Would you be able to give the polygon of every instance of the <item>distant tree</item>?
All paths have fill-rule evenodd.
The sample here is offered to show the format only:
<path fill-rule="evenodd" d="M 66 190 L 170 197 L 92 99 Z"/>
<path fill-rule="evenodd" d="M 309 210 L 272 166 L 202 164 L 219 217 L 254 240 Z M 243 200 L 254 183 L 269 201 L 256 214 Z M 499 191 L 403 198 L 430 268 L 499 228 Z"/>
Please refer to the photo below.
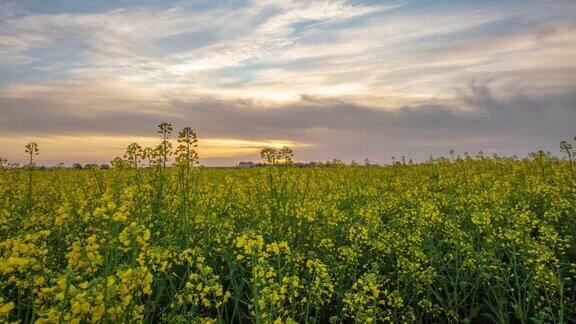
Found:
<path fill-rule="evenodd" d="M 266 161 L 266 163 L 271 164 L 273 165 L 277 163 L 278 157 L 278 152 L 276 149 L 269 147 L 265 147 L 260 151 L 260 155 L 262 159 Z"/>
<path fill-rule="evenodd" d="M 279 159 L 283 161 L 284 164 L 293 164 L 294 155 L 294 151 L 289 147 L 288 146 L 284 146 L 278 151 L 278 155 Z"/>
<path fill-rule="evenodd" d="M 65 164 L 63 162 L 59 162 L 56 164 L 56 168 L 58 169 L 62 169 L 65 168 Z"/>
<path fill-rule="evenodd" d="M 100 164 L 100 169 L 103 170 L 109 170 L 110 168 L 111 167 L 107 164 Z"/>
<path fill-rule="evenodd" d="M 279 163 L 282 163 L 286 165 L 292 165 L 294 162 L 294 150 L 287 146 L 277 149 L 269 147 L 265 147 L 260 151 L 260 155 L 262 159 L 266 161 L 267 164 L 275 165 Z"/>
<path fill-rule="evenodd" d="M 77 162 L 75 163 L 73 163 L 72 167 L 73 169 L 82 170 L 83 168 L 82 164 Z"/>

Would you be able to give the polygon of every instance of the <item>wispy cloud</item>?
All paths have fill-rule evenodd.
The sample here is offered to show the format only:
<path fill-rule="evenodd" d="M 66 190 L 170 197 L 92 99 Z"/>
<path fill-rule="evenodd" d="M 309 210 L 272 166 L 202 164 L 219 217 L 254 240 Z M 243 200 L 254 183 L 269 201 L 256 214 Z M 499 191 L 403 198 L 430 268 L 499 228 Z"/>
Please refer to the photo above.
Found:
<path fill-rule="evenodd" d="M 338 155 L 349 158 L 413 151 L 423 155 L 454 145 L 466 150 L 487 147 L 518 152 L 551 144 L 568 135 L 576 107 L 571 93 L 576 89 L 576 23 L 576 4 L 561 1 L 457 2 L 424 3 L 416 1 L 393 1 L 374 4 L 361 1 L 278 1 L 214 2 L 176 2 L 171 4 L 119 7 L 109 5 L 94 7 L 61 3 L 61 7 L 4 3 L 0 8 L 0 131 L 4 137 L 31 134 L 39 136 L 146 136 L 159 120 L 172 120 L 196 126 L 206 138 L 226 138 L 230 147 L 243 147 L 232 139 L 252 141 L 282 140 L 315 145 L 304 149 L 304 157 L 312 159 Z M 519 143 L 526 137 L 532 137 L 532 144 Z M 380 146 L 389 147 L 380 153 L 373 153 Z"/>

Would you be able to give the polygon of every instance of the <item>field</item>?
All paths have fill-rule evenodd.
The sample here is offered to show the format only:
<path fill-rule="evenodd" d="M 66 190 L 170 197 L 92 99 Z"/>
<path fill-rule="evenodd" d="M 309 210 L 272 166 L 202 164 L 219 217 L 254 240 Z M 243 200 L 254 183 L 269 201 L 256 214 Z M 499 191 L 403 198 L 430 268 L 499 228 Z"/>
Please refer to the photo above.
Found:
<path fill-rule="evenodd" d="M 576 185 L 569 162 L 541 154 L 527 159 L 471 157 L 452 160 L 440 159 L 421 164 L 378 167 L 342 166 L 302 168 L 277 166 L 246 169 L 117 166 L 109 170 L 90 169 L 86 170 L 60 169 L 44 171 L 22 168 L 0 171 L 0 322 L 13 321 L 48 323 L 109 321 L 114 322 L 351 322 L 567 322 L 576 320 L 575 284 L 576 276 Z"/>

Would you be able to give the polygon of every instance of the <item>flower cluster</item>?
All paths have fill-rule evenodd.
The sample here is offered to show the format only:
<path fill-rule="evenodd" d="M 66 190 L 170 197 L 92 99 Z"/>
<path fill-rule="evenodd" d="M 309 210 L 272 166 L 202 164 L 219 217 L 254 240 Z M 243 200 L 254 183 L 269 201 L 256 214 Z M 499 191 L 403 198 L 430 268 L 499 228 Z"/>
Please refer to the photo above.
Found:
<path fill-rule="evenodd" d="M 131 145 L 128 154 L 109 170 L 62 168 L 40 172 L 31 164 L 25 168 L 0 169 L 0 322 L 77 323 L 113 322 L 180 323 L 257 322 L 265 323 L 388 322 L 576 322 L 576 189 L 576 179 L 572 176 L 570 163 L 541 153 L 526 159 L 473 157 L 431 160 L 422 164 L 381 167 L 346 166 L 336 162 L 322 167 L 300 168 L 274 166 L 244 170 L 225 168 L 196 168 L 196 135 L 190 128 L 181 133 L 177 151 L 171 150 L 169 123 L 161 126 L 162 143 L 155 151 Z M 147 168 L 140 164 L 150 158 Z M 176 165 L 170 165 L 176 152 Z"/>
<path fill-rule="evenodd" d="M 70 250 L 66 256 L 68 260 L 68 268 L 74 270 L 85 271 L 92 274 L 96 272 L 103 263 L 103 258 L 99 251 L 100 247 L 97 236 L 96 235 L 92 235 L 85 240 L 85 242 L 75 242 L 71 245 Z"/>

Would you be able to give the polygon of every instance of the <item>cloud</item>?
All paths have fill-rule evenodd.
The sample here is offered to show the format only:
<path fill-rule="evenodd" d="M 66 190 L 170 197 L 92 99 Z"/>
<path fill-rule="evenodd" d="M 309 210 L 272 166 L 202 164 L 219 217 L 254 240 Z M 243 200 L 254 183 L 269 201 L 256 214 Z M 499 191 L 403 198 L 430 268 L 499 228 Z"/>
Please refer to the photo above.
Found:
<path fill-rule="evenodd" d="M 13 64 L 37 64 L 26 75 L 27 80 L 42 77 L 42 71 L 57 71 L 67 78 L 80 79 L 121 77 L 142 87 L 159 86 L 191 96 L 207 96 L 229 99 L 252 97 L 277 101 L 296 100 L 302 92 L 322 96 L 345 96 L 347 101 L 363 105 L 379 106 L 394 96 L 396 104 L 409 104 L 438 95 L 471 78 L 490 78 L 497 74 L 499 80 L 538 68 L 547 70 L 571 67 L 571 58 L 576 51 L 573 17 L 564 6 L 550 5 L 545 15 L 534 3 L 501 5 L 496 7 L 480 3 L 466 6 L 433 6 L 422 11 L 408 2 L 374 5 L 336 1 L 253 1 L 237 7 L 217 5 L 188 9 L 182 6 L 160 9 L 152 7 L 121 8 L 104 12 L 90 12 L 47 14 L 21 14 L 5 20 L 1 25 L 0 41 L 24 43 L 19 46 L 8 45 L 1 61 L 12 62 L 3 66 L 18 76 L 22 68 Z M 509 82 L 526 79 L 524 75 Z"/>
<path fill-rule="evenodd" d="M 74 136 L 116 138 L 123 136 L 147 137 L 160 121 L 174 121 L 177 127 L 196 126 L 202 139 L 226 139 L 231 146 L 242 146 L 241 142 L 289 141 L 313 146 L 299 148 L 301 159 L 343 158 L 356 160 L 366 156 L 382 159 L 389 155 L 410 154 L 421 157 L 442 152 L 450 148 L 520 153 L 542 148 L 553 149 L 560 138 L 568 137 L 575 118 L 576 66 L 572 60 L 576 53 L 576 4 L 564 2 L 546 2 L 531 1 L 444 3 L 426 4 L 412 0 L 371 4 L 360 1 L 275 1 L 171 3 L 154 6 L 98 7 L 75 5 L 76 11 L 47 6 L 35 10 L 34 5 L 2 4 L 0 15 L 0 134 L 21 140 L 26 136 Z M 214 161 L 221 163 L 234 159 L 228 156 Z M 12 151 L 1 146 L 0 151 Z"/>
<path fill-rule="evenodd" d="M 503 97 L 495 96 L 488 82 L 474 81 L 461 88 L 455 99 L 447 102 L 431 101 L 425 104 L 390 108 L 373 108 L 348 103 L 340 99 L 303 95 L 299 101 L 285 104 L 279 104 L 254 100 L 222 100 L 208 99 L 184 101 L 173 98 L 154 102 L 127 89 L 115 91 L 108 86 L 93 84 L 66 85 L 69 92 L 52 91 L 48 85 L 36 89 L 0 91 L 0 127 L 3 137 L 44 136 L 85 136 L 146 137 L 154 133 L 155 125 L 162 121 L 173 122 L 176 127 L 192 126 L 198 130 L 201 145 L 203 139 L 224 138 L 231 147 L 242 148 L 245 140 L 259 143 L 282 139 L 296 143 L 305 143 L 313 146 L 301 148 L 301 158 L 313 159 L 339 156 L 348 159 L 368 156 L 382 160 L 392 154 L 403 154 L 423 158 L 431 154 L 442 154 L 452 147 L 464 150 L 483 150 L 489 152 L 527 153 L 538 149 L 554 147 L 561 138 L 569 137 L 576 118 L 576 88 L 551 95 L 529 95 L 518 93 Z M 92 97 L 88 106 L 80 104 L 82 98 Z M 232 154 L 245 154 L 244 149 Z"/>
<path fill-rule="evenodd" d="M 184 63 L 174 65 L 169 68 L 176 73 L 182 73 L 240 66 L 249 61 L 265 58 L 270 58 L 284 49 L 288 48 L 298 41 L 300 32 L 296 25 L 301 24 L 309 24 L 307 27 L 340 22 L 372 13 L 397 7 L 349 5 L 339 1 L 322 1 L 304 2 L 279 1 L 275 2 L 257 2 L 255 6 L 249 7 L 249 12 L 260 12 L 268 10 L 273 10 L 280 13 L 270 15 L 245 35 L 234 35 L 221 42 L 171 57 L 172 60 L 182 61 Z"/>

